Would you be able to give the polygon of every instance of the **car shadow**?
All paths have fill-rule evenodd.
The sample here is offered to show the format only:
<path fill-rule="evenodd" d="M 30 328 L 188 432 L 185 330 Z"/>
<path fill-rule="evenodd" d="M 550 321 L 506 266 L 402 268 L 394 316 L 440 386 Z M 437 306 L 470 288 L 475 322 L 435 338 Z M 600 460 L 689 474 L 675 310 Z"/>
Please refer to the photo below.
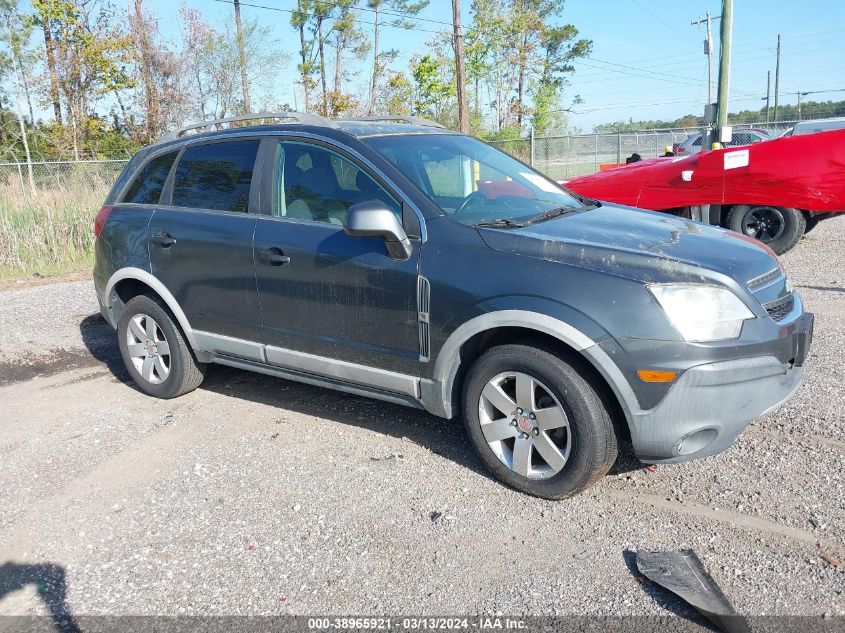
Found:
<path fill-rule="evenodd" d="M 279 432 L 277 425 L 284 423 L 284 410 L 317 417 L 410 441 L 472 470 L 489 479 L 493 479 L 476 454 L 464 430 L 460 419 L 446 420 L 421 410 L 244 370 L 213 364 L 208 366 L 206 376 L 200 389 L 267 405 L 279 409 L 279 414 L 268 425 L 268 437 Z M 138 390 L 123 364 L 113 329 L 98 313 L 84 319 L 79 326 L 82 338 L 90 353 L 110 370 L 117 379 Z M 628 443 L 620 441 L 619 456 L 609 474 L 616 475 L 642 468 Z M 375 460 L 387 455 L 372 455 Z"/>
<path fill-rule="evenodd" d="M 79 633 L 81 630 L 74 618 L 66 601 L 67 586 L 65 569 L 58 565 L 48 563 L 40 564 L 21 564 L 6 560 L 0 567 L 0 600 L 10 593 L 20 590 L 29 585 L 35 586 L 39 597 L 47 609 L 58 631 L 62 633 Z"/>
<path fill-rule="evenodd" d="M 213 364 L 208 367 L 201 389 L 270 406 L 279 409 L 279 415 L 274 417 L 272 425 L 268 425 L 268 434 L 279 433 L 278 426 L 285 422 L 284 411 L 291 411 L 302 415 L 317 417 L 410 441 L 470 469 L 479 474 L 492 479 L 476 455 L 465 433 L 460 420 L 445 420 L 421 410 L 333 390 L 248 371 Z M 371 456 L 376 460 L 387 456 L 390 450 L 386 445 L 384 453 Z"/>
<path fill-rule="evenodd" d="M 115 336 L 115 331 L 105 319 L 97 313 L 84 318 L 79 324 L 80 334 L 83 342 L 91 355 L 97 360 L 106 365 L 110 372 L 119 380 L 134 387 L 135 385 L 124 365 Z"/>

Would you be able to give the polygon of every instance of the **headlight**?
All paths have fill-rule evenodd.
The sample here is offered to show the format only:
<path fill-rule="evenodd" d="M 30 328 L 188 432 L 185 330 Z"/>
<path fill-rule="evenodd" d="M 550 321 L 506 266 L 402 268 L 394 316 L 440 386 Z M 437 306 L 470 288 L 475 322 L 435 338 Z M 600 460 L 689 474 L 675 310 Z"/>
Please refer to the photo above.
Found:
<path fill-rule="evenodd" d="M 749 308 L 730 290 L 720 287 L 690 284 L 677 285 L 650 285 L 648 289 L 663 309 L 672 325 L 685 340 L 691 342 L 704 342 L 737 338 L 741 331 L 743 321 L 755 317 Z"/>

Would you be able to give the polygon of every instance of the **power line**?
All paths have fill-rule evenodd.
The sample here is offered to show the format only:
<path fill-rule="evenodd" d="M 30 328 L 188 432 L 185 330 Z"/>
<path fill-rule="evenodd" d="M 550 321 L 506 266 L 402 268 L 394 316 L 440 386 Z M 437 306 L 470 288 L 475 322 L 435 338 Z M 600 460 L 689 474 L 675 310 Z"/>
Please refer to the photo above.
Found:
<path fill-rule="evenodd" d="M 653 18 L 659 22 L 666 26 L 687 41 L 694 44 L 694 43 L 687 35 L 683 33 L 674 26 L 670 24 L 658 15 L 654 13 L 649 9 L 638 2 L 638 0 L 631 0 L 632 3 L 648 14 Z"/>
<path fill-rule="evenodd" d="M 580 111 L 570 110 L 574 114 L 585 114 L 597 111 L 609 110 L 626 108 L 645 107 L 662 105 L 683 104 L 689 103 L 694 104 L 698 104 L 698 99 L 690 98 L 686 99 L 646 102 L 626 102 L 614 104 L 609 104 L 592 108 L 586 108 Z M 740 92 L 731 94 L 731 101 L 738 102 L 746 102 L 759 101 L 761 98 L 759 94 L 744 92 Z M 845 88 L 840 88 L 836 89 L 818 89 L 801 91 L 802 95 L 826 93 L 832 93 L 845 92 Z M 784 89 L 785 94 L 794 94 L 798 91 L 790 89 Z"/>
<path fill-rule="evenodd" d="M 304 15 L 308 17 L 314 17 L 315 13 L 302 12 L 295 10 L 256 4 L 240 1 L 241 7 L 247 7 L 267 10 L 291 14 Z M 378 26 L 385 27 L 398 28 L 411 31 L 415 31 L 442 35 L 447 32 L 440 30 L 423 29 L 415 24 L 398 24 L 387 22 L 381 22 Z M 354 21 L 360 24 L 376 25 L 376 23 L 372 21 L 361 20 L 360 18 L 355 18 Z M 212 0 L 220 3 L 232 5 L 234 0 Z M 398 14 L 394 14 L 404 18 L 410 22 L 411 18 Z"/>
<path fill-rule="evenodd" d="M 690 53 L 678 53 L 653 57 L 631 60 L 627 60 L 632 64 L 638 64 L 643 62 L 656 61 L 662 61 L 666 63 L 649 66 L 651 68 L 661 68 L 687 62 L 665 62 L 667 60 L 698 57 L 700 52 Z M 737 45 L 733 48 L 737 51 L 741 49 L 744 54 L 761 51 L 773 51 L 775 46 L 759 46 L 759 42 L 768 42 L 770 38 L 759 38 L 761 39 L 748 41 Z M 813 32 L 808 32 L 790 36 L 790 42 L 800 39 L 833 33 L 843 33 L 844 29 L 839 28 Z M 812 44 L 821 43 L 828 41 L 841 41 L 841 37 L 816 39 Z"/>
<path fill-rule="evenodd" d="M 328 3 L 321 0 L 319 4 L 328 8 L 345 8 L 351 10 L 360 11 L 394 17 L 399 17 L 405 19 L 412 19 L 419 21 L 444 25 L 452 28 L 452 22 L 417 16 L 410 16 L 404 13 L 380 9 L 378 10 L 367 7 L 349 6 L 338 3 Z"/>

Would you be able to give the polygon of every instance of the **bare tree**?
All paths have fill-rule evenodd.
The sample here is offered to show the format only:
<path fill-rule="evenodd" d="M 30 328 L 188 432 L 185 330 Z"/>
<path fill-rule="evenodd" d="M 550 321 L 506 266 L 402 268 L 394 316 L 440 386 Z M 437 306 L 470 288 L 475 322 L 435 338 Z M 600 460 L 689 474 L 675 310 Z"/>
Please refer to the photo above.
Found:
<path fill-rule="evenodd" d="M 236 34 L 238 49 L 238 57 L 242 88 L 243 109 L 245 113 L 249 113 L 251 110 L 247 64 L 245 51 L 240 9 L 240 0 L 233 0 L 236 29 Z"/>
<path fill-rule="evenodd" d="M 153 77 L 153 59 L 154 53 L 150 35 L 152 24 L 145 17 L 142 6 L 142 0 L 134 0 L 134 13 L 130 12 L 129 19 L 130 28 L 136 51 L 136 55 L 140 69 L 141 82 L 143 87 L 145 116 L 146 137 L 149 141 L 158 135 L 160 125 L 159 108 L 159 97 L 157 87 Z M 118 98 L 125 117 L 125 109 Z"/>
<path fill-rule="evenodd" d="M 311 0 L 297 0 L 296 8 L 291 15 L 291 25 L 298 31 L 300 42 L 300 48 L 299 52 L 300 62 L 297 68 L 300 74 L 300 82 L 303 87 L 304 95 L 304 112 L 310 111 L 311 105 L 311 94 L 315 84 L 313 77 L 314 70 L 313 53 L 313 38 L 309 38 L 306 34 L 313 4 Z"/>
<path fill-rule="evenodd" d="M 386 25 L 398 27 L 413 27 L 413 22 L 409 20 L 429 5 L 429 0 L 419 0 L 413 3 L 406 0 L 368 0 L 367 5 L 374 13 L 373 46 L 373 62 L 370 85 L 367 113 L 372 116 L 376 109 L 378 84 L 390 60 L 396 58 L 396 51 L 381 51 L 379 42 L 381 26 Z M 383 24 L 382 17 L 388 18 Z"/>
<path fill-rule="evenodd" d="M 46 66 L 49 78 L 49 95 L 53 108 L 56 123 L 62 124 L 62 112 L 59 82 L 56 65 L 56 50 L 52 34 L 51 17 L 53 13 L 51 0 L 33 0 L 32 4 L 34 11 L 32 18 L 34 23 L 42 28 L 45 47 Z"/>
<path fill-rule="evenodd" d="M 14 77 L 13 83 L 15 96 L 16 114 L 27 166 L 28 182 L 32 196 L 36 195 L 29 141 L 22 105 L 23 77 L 20 55 L 22 41 L 26 41 L 29 37 L 29 30 L 18 14 L 15 0 L 0 0 L 0 11 L 6 31 L 4 39 L 7 46 Z"/>

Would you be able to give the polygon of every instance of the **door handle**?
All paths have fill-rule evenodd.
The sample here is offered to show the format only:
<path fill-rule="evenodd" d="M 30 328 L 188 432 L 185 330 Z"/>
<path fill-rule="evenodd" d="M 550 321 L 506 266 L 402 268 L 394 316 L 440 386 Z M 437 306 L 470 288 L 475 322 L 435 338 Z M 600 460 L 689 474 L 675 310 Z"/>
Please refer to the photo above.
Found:
<path fill-rule="evenodd" d="M 153 241 L 164 248 L 168 248 L 174 245 L 177 241 L 171 235 L 166 232 L 162 232 L 153 236 Z"/>
<path fill-rule="evenodd" d="M 292 260 L 289 256 L 285 255 L 281 249 L 273 247 L 264 251 L 263 254 L 268 263 L 273 266 L 280 266 L 288 263 Z"/>

